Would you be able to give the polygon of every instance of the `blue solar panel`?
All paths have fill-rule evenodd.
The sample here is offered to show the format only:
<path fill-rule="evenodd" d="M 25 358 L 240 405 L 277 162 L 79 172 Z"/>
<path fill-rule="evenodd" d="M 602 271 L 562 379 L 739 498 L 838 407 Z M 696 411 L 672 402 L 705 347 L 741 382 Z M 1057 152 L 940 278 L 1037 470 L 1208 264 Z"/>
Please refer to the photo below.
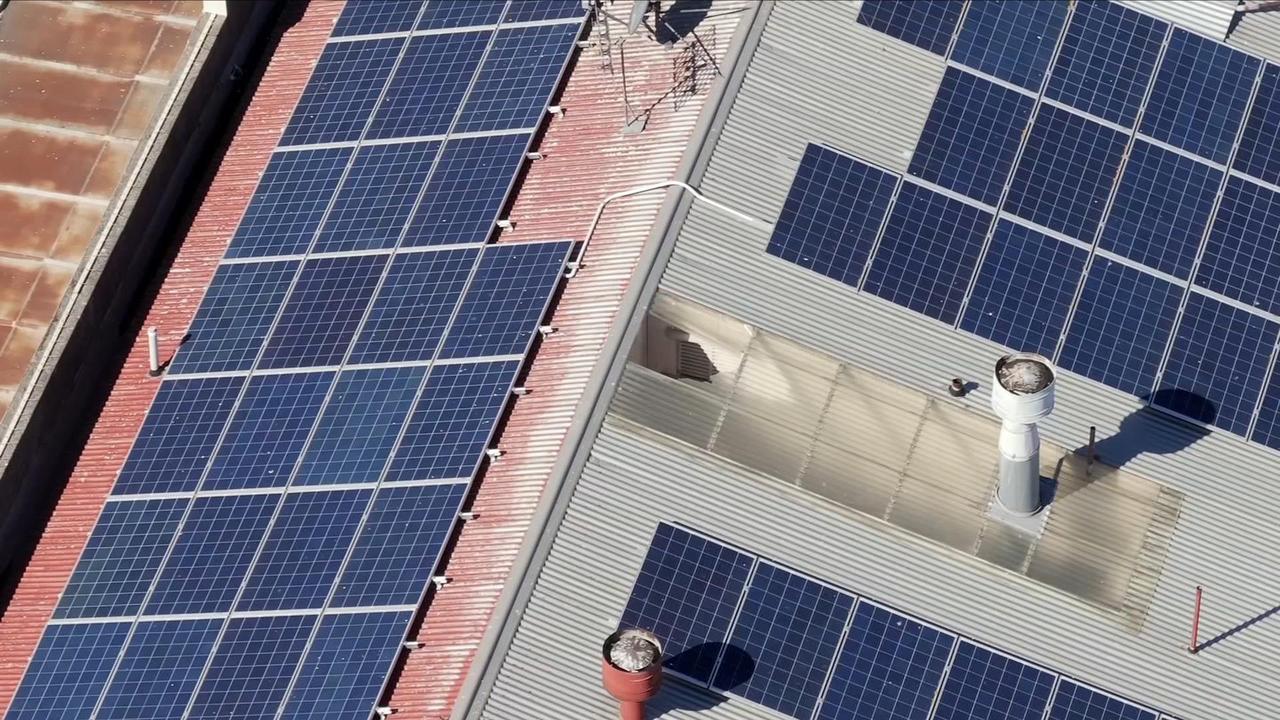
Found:
<path fill-rule="evenodd" d="M 947 69 L 908 170 L 911 174 L 992 205 L 997 204 L 1008 177 L 1035 103 L 1034 99 L 953 67 Z"/>
<path fill-rule="evenodd" d="M 513 0 L 504 21 L 509 23 L 520 22 L 544 21 L 579 18 L 585 14 L 580 0 Z"/>
<path fill-rule="evenodd" d="M 1113 204 L 1099 241 L 1101 247 L 1172 275 L 1187 279 L 1204 233 L 1222 178 L 1222 171 L 1137 139 L 1125 166 Z"/>
<path fill-rule="evenodd" d="M 1060 682 L 1047 720 L 1156 720 L 1156 713 L 1081 685 L 1064 677 Z"/>
<path fill-rule="evenodd" d="M 864 0 L 858 19 L 859 23 L 937 54 L 945 54 L 963 9 L 964 3 L 951 0 Z"/>
<path fill-rule="evenodd" d="M 180 717 L 210 655 L 222 624 L 221 620 L 206 619 L 139 623 L 129 642 L 103 699 L 101 708 L 95 717 L 101 720 L 139 720 Z"/>
<path fill-rule="evenodd" d="M 1117 173 L 1127 141 L 1124 134 L 1061 109 L 1043 104 L 1032 128 L 1007 198 L 1005 209 L 1017 215 L 1086 242 L 1092 242 Z"/>
<path fill-rule="evenodd" d="M 348 490 L 295 493 L 287 495 L 236 607 L 237 611 L 271 611 L 316 608 L 323 606 L 372 496 L 372 490 Z"/>
<path fill-rule="evenodd" d="M 479 254 L 477 249 L 460 249 L 397 255 L 393 260 L 386 279 L 373 302 L 372 310 L 356 341 L 350 362 L 398 362 L 427 360 L 433 357 L 449 320 L 461 297 L 461 292 Z"/>
<path fill-rule="evenodd" d="M 1254 429 L 1250 439 L 1280 450 L 1280 372 L 1273 367 L 1271 377 L 1267 388 L 1263 395 Z"/>
<path fill-rule="evenodd" d="M 928 717 L 956 637 L 864 601 L 858 605 L 846 640 L 838 658 L 817 717 L 822 719 L 873 718 L 877 720 L 916 720 Z"/>
<path fill-rule="evenodd" d="M 520 363 L 515 361 L 435 366 L 432 370 L 423 393 L 392 461 L 387 477 L 391 481 L 470 477 L 474 473 L 504 407 Z"/>
<path fill-rule="evenodd" d="M 144 493 L 192 491 L 208 461 L 243 384 L 243 377 L 182 380 L 178 379 L 163 382 L 112 491 L 115 495 Z"/>
<path fill-rule="evenodd" d="M 1229 177 L 1218 212 L 1212 226 L 1195 280 L 1196 284 L 1245 303 L 1280 315 L 1280 246 L 1276 242 L 1276 228 L 1280 226 L 1280 194 L 1234 176 Z"/>
<path fill-rule="evenodd" d="M 961 328 L 1016 350 L 1035 352 L 1051 357 L 1062 334 L 1088 253 L 1084 250 L 1007 220 L 1000 220 L 982 263 L 966 309 L 960 324 Z"/>
<path fill-rule="evenodd" d="M 424 587 L 434 571 L 467 491 L 467 483 L 451 483 L 439 485 L 380 488 L 341 578 L 331 607 L 417 604 Z"/>
<path fill-rule="evenodd" d="M 259 367 L 272 368 L 299 367 L 335 365 L 344 357 L 367 307 L 387 260 L 385 255 L 360 256 L 312 259 L 306 262 L 273 330 L 259 363 Z"/>
<path fill-rule="evenodd" d="M 343 37 L 379 33 L 402 32 L 414 29 L 415 20 L 425 0 L 355 0 L 347 2 L 332 33 L 332 37 Z M 441 3 L 428 3 L 433 5 Z"/>
<path fill-rule="evenodd" d="M 810 717 L 836 653 L 837 646 L 849 618 L 854 599 L 848 595 L 765 562 L 759 562 L 745 596 L 729 642 L 744 652 L 725 655 L 715 674 L 713 686 L 801 719 Z"/>
<path fill-rule="evenodd" d="M 364 370 L 349 370 L 342 373 L 306 453 L 294 483 L 300 485 L 309 485 L 376 481 L 384 466 L 401 428 L 411 409 L 416 392 L 426 371 L 424 366 Z"/>
<path fill-rule="evenodd" d="M 463 107 L 455 132 L 480 132 L 522 128 L 535 128 L 539 123 L 580 29 L 578 25 L 561 24 L 525 27 L 501 30 L 497 35 Z"/>
<path fill-rule="evenodd" d="M 248 569 L 279 501 L 279 495 L 265 495 L 206 497 L 196 500 L 172 552 L 160 573 L 144 612 L 149 615 L 228 611 Z"/>
<path fill-rule="evenodd" d="M 620 627 L 639 627 L 653 632 L 663 641 L 664 667 L 703 683 L 709 682 L 754 561 L 751 557 L 714 542 L 666 524 L 659 523 L 620 621 Z"/>
<path fill-rule="evenodd" d="M 450 326 L 442 353 L 444 358 L 461 358 L 524 353 L 557 286 L 571 244 L 566 242 L 515 243 L 486 246 L 475 276 L 470 283 L 456 317 Z"/>
<path fill-rule="evenodd" d="M 1224 164 L 1228 159 L 1247 106 L 1261 61 L 1212 40 L 1175 28 L 1154 83 L 1152 92 L 1143 114 L 1140 132 Z"/>
<path fill-rule="evenodd" d="M 1144 395 L 1152 389 L 1156 373 L 1169 338 L 1183 290 L 1156 277 L 1097 256 L 1089 272 L 1059 359 L 1059 366 L 1132 394 Z"/>
<path fill-rule="evenodd" d="M 1055 680 L 1054 674 L 1023 663 L 961 639 L 933 715 L 934 720 L 1042 720 Z"/>
<path fill-rule="evenodd" d="M 1180 393 L 1160 393 L 1155 396 L 1156 404 L 1239 434 L 1247 433 L 1280 325 L 1258 316 L 1192 292 L 1188 299 L 1160 383 L 1161 388 L 1184 391 Z M 1207 399 L 1215 410 L 1212 414 L 1199 398 Z"/>
<path fill-rule="evenodd" d="M 389 670 L 399 653 L 401 640 L 413 614 L 409 612 L 383 612 L 366 614 L 340 614 L 323 618 L 283 712 L 282 720 L 350 720 L 371 715 Z"/>
<path fill-rule="evenodd" d="M 1083 2 L 1076 5 L 1046 90 L 1047 96 L 1112 122 L 1132 126 L 1154 70 L 1167 27 L 1163 22 L 1111 2 Z"/>
<path fill-rule="evenodd" d="M 351 148 L 325 148 L 274 153 L 264 173 L 225 254 L 230 258 L 240 258 L 300 254 L 307 250 L 327 208 L 335 194 L 352 152 Z"/>
<path fill-rule="evenodd" d="M 949 324 L 954 323 L 993 216 L 977 208 L 910 183 L 904 183 L 891 211 L 878 250 L 873 258 L 864 290 Z"/>
<path fill-rule="evenodd" d="M 495 24 L 499 21 L 507 4 L 506 0 L 469 0 L 465 2 L 442 2 L 438 0 L 434 2 L 428 2 L 426 9 L 418 24 L 418 30 L 456 28 Z"/>
<path fill-rule="evenodd" d="M 315 373 L 268 375 L 253 377 L 229 425 L 202 486 L 202 490 L 285 486 L 335 377 L 331 371 Z"/>
<path fill-rule="evenodd" d="M 57 625 L 48 626 L 28 666 L 24 678 L 5 716 L 7 720 L 37 720 L 89 718 L 129 632 L 130 623 Z"/>
<path fill-rule="evenodd" d="M 1262 78 L 1253 105 L 1241 136 L 1234 163 L 1236 169 L 1274 184 L 1280 184 L 1280 66 L 1268 63 L 1263 69 Z"/>
<path fill-rule="evenodd" d="M 1033 91 L 1039 91 L 1051 61 L 1068 12 L 1068 3 L 1061 0 L 1029 2 L 1022 0 L 987 0 L 970 4 L 951 56 L 953 60 Z"/>
<path fill-rule="evenodd" d="M 858 284 L 879 229 L 887 213 L 897 182 L 896 176 L 845 155 L 814 144 L 808 144 L 767 248 L 768 253 L 853 286 Z"/>
<path fill-rule="evenodd" d="M 141 500 L 107 503 L 102 512 L 54 613 L 55 618 L 107 617 L 131 614 L 139 608 L 173 538 L 187 504 L 187 500 Z"/>
<path fill-rule="evenodd" d="M 287 293 L 290 284 L 299 266 L 296 261 L 224 265 L 219 268 L 188 331 L 188 340 L 183 343 L 170 369 L 171 373 L 221 372 L 249 369 L 256 358 Z"/>
<path fill-rule="evenodd" d="M 368 133 L 369 137 L 384 138 L 438 135 L 445 132 L 453 121 L 458 103 L 462 99 L 490 39 L 490 31 L 476 31 L 415 37 L 411 39 L 405 56 L 388 86 Z"/>
<path fill-rule="evenodd" d="M 405 42 L 403 37 L 335 43 L 327 45 L 296 107 L 280 143 L 285 146 L 318 143 L 351 141 L 360 138 Z"/>
<path fill-rule="evenodd" d="M 484 242 L 490 235 L 514 176 L 524 161 L 523 154 L 530 138 L 527 134 L 451 139 L 442 151 L 438 165 L 429 182 L 423 200 L 415 212 L 403 244 L 408 247 Z"/>
<path fill-rule="evenodd" d="M 359 150 L 315 245 L 314 252 L 347 251 L 394 247 L 411 212 L 420 189 L 427 178 L 440 145 L 436 142 L 411 143 L 367 146 Z"/>
<path fill-rule="evenodd" d="M 296 667 L 301 659 L 306 641 L 316 621 L 313 614 L 239 618 L 231 620 L 201 684 L 188 717 L 192 720 L 269 720 L 274 717 Z"/>

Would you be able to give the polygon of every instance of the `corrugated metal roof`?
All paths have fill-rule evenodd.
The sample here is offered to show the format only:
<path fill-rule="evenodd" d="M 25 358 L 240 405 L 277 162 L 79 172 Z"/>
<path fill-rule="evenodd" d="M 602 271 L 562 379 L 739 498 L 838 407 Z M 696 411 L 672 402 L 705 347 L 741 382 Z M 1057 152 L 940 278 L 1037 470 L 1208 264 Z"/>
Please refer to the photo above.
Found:
<path fill-rule="evenodd" d="M 1237 0 L 1118 0 L 1119 3 L 1162 19 L 1181 27 L 1213 38 L 1220 41 L 1225 38 L 1235 13 L 1238 4 Z"/>
<path fill-rule="evenodd" d="M 1227 38 L 1227 43 L 1242 50 L 1254 53 L 1275 62 L 1280 62 L 1280 11 L 1246 13 L 1241 16 L 1238 24 Z"/>

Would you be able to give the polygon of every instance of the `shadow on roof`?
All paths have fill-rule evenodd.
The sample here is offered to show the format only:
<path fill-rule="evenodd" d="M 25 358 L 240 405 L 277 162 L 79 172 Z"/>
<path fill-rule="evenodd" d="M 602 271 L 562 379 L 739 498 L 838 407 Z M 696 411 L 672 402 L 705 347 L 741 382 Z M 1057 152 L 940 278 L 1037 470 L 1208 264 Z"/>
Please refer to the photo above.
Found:
<path fill-rule="evenodd" d="M 736 645 L 714 642 L 698 644 L 664 661 L 666 665 L 681 667 L 687 664 L 681 662 L 682 657 L 689 656 L 696 659 L 708 657 L 720 657 L 720 670 L 715 683 L 717 687 L 731 692 L 747 682 L 754 675 L 755 661 L 749 652 Z M 656 719 L 677 711 L 687 712 L 711 709 L 725 702 L 727 698 L 716 691 L 709 691 L 701 686 L 667 675 L 661 693 L 647 704 L 648 717 Z"/>
<path fill-rule="evenodd" d="M 662 14 L 656 33 L 656 40 L 661 44 L 674 43 L 685 38 L 705 19 L 712 6 L 711 0 L 676 0 L 676 2 Z"/>
<path fill-rule="evenodd" d="M 1217 409 L 1214 403 L 1195 392 L 1172 388 L 1159 390 L 1142 398 L 1152 404 L 1132 413 L 1124 419 L 1116 433 L 1097 442 L 1094 448 L 1095 458 L 1117 469 L 1144 453 L 1169 454 L 1186 449 L 1210 433 L 1209 428 L 1176 419 L 1154 406 L 1166 408 L 1207 425 L 1216 421 Z M 1077 448 L 1077 453 L 1088 455 L 1088 446 Z"/>

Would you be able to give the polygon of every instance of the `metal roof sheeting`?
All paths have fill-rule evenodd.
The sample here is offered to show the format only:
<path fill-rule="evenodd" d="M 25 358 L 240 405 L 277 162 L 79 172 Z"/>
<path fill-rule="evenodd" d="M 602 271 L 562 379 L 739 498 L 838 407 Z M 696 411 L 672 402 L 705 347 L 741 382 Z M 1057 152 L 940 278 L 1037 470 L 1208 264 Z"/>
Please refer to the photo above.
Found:
<path fill-rule="evenodd" d="M 1280 11 L 1273 10 L 1266 12 L 1257 12 L 1245 14 L 1227 39 L 1227 43 L 1242 50 L 1256 54 L 1275 62 L 1280 62 Z"/>
<path fill-rule="evenodd" d="M 1220 41 L 1225 38 L 1237 7 L 1237 0 L 1116 0 L 1121 4 L 1159 18 L 1188 30 L 1194 31 Z"/>

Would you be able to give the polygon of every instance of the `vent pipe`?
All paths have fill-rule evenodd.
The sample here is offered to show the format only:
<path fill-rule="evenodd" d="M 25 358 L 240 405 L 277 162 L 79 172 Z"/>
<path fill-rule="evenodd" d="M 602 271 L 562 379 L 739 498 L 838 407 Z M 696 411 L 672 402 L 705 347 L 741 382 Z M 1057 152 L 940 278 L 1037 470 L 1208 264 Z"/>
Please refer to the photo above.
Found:
<path fill-rule="evenodd" d="M 620 703 L 620 715 L 623 720 L 645 720 L 645 702 L 656 696 L 661 684 L 661 643 L 652 633 L 637 629 L 624 629 L 609 635 L 603 646 L 602 670 L 604 689 Z"/>
<path fill-rule="evenodd" d="M 1048 359 L 1032 353 L 1013 353 L 1005 356 L 996 361 L 992 386 L 992 407 L 1002 421 L 999 443 L 1000 463 L 997 499 L 1006 510 L 1018 516 L 1031 516 L 1040 510 L 1040 439 L 1036 423 L 1050 415 L 1054 407 L 1055 371 Z"/>

